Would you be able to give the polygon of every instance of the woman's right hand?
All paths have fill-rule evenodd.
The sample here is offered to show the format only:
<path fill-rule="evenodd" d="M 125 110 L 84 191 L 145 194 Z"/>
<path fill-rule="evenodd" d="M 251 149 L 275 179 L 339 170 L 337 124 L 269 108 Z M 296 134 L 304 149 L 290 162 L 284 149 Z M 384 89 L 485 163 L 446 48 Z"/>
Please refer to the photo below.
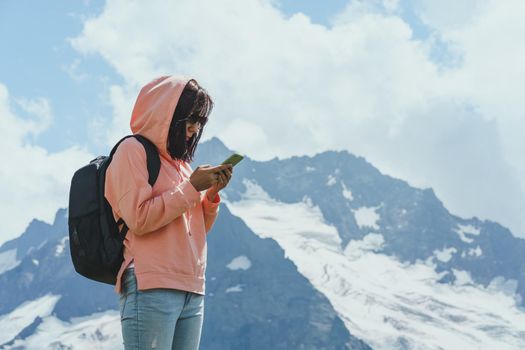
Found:
<path fill-rule="evenodd" d="M 205 190 L 209 188 L 214 184 L 218 182 L 219 176 L 219 172 L 226 169 L 230 169 L 231 171 L 232 165 L 230 164 L 226 164 L 213 167 L 207 163 L 206 165 L 198 166 L 193 172 L 190 177 L 190 182 L 195 188 L 198 192 Z"/>

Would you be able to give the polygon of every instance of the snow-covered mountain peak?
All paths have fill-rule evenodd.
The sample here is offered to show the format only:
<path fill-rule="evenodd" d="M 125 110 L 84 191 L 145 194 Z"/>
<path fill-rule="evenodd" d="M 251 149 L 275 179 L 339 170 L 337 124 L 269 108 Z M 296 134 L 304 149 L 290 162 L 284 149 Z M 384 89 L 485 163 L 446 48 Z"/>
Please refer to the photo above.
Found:
<path fill-rule="evenodd" d="M 423 261 L 412 263 L 399 261 L 396 257 L 382 253 L 386 241 L 381 233 L 369 233 L 359 240 L 351 240 L 344 250 L 339 249 L 340 240 L 335 227 L 327 223 L 318 207 L 311 207 L 302 202 L 285 203 L 273 198 L 260 186 L 245 179 L 246 191 L 238 201 L 228 201 L 227 205 L 234 214 L 242 218 L 254 232 L 263 237 L 270 237 L 278 242 L 289 257 L 316 288 L 329 298 L 351 332 L 378 349 L 516 349 L 525 347 L 525 314 L 519 308 L 517 302 L 519 297 L 512 289 L 512 281 L 495 281 L 486 287 L 473 282 L 466 271 L 455 269 L 456 283 L 444 284 L 439 282 L 447 272 L 438 272 L 434 260 L 451 260 L 445 256 L 456 251 L 445 250 Z M 377 221 L 372 209 L 367 209 L 367 228 L 376 229 L 373 224 Z M 474 229 L 466 228 L 472 233 Z"/>

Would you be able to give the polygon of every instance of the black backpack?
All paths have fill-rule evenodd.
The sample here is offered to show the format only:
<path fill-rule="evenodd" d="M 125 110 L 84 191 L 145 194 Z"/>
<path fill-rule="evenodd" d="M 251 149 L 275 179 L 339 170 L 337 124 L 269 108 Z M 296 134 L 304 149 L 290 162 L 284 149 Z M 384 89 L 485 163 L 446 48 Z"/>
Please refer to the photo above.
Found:
<path fill-rule="evenodd" d="M 97 281 L 115 285 L 116 277 L 123 261 L 123 242 L 128 229 L 122 218 L 115 222 L 111 206 L 104 196 L 106 171 L 111 161 L 113 156 L 121 142 L 130 137 L 134 137 L 144 146 L 147 157 L 147 167 L 149 175 L 148 183 L 153 187 L 160 170 L 160 158 L 156 146 L 146 138 L 140 135 L 129 135 L 120 140 L 113 148 L 109 156 L 99 156 L 83 167 L 76 171 L 71 182 L 68 221 L 71 258 L 76 271 L 87 278 Z M 119 225 L 124 224 L 123 229 L 119 232 Z"/>

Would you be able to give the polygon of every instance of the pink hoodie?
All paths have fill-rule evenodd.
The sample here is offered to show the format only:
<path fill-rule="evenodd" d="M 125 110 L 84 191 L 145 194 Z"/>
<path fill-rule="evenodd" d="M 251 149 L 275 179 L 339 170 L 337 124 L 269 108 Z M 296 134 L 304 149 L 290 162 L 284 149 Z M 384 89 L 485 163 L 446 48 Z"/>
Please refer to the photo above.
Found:
<path fill-rule="evenodd" d="M 151 140 L 157 147 L 160 153 L 161 165 L 159 176 L 153 188 L 149 185 L 145 150 L 137 140 L 130 138 L 122 142 L 115 154 L 106 174 L 105 196 L 111 205 L 116 219 L 122 217 L 129 228 L 124 244 L 124 261 L 118 274 L 115 290 L 119 294 L 121 290 L 121 275 L 133 259 L 139 290 L 155 288 L 166 288 L 183 290 L 204 295 L 205 289 L 205 273 L 207 252 L 206 235 L 211 229 L 217 216 L 220 199 L 218 194 L 212 203 L 207 198 L 206 194 L 198 192 L 189 181 L 192 170 L 188 163 L 172 159 L 167 150 L 167 140 L 169 128 L 176 105 L 185 86 L 189 79 L 166 76 L 154 80 L 142 88 L 132 111 L 131 128 L 134 134 L 139 134 Z"/>

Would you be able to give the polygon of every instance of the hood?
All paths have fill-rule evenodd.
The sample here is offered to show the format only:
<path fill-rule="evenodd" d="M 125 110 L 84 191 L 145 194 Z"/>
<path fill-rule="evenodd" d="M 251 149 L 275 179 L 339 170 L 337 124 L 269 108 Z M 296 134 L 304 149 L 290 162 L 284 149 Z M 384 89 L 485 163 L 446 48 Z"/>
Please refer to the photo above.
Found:
<path fill-rule="evenodd" d="M 133 109 L 130 125 L 133 134 L 139 134 L 147 138 L 155 144 L 158 149 L 161 156 L 171 159 L 167 149 L 167 140 L 169 129 L 175 109 L 184 88 L 190 78 L 171 76 L 163 76 L 153 80 L 142 88 L 138 96 Z"/>

